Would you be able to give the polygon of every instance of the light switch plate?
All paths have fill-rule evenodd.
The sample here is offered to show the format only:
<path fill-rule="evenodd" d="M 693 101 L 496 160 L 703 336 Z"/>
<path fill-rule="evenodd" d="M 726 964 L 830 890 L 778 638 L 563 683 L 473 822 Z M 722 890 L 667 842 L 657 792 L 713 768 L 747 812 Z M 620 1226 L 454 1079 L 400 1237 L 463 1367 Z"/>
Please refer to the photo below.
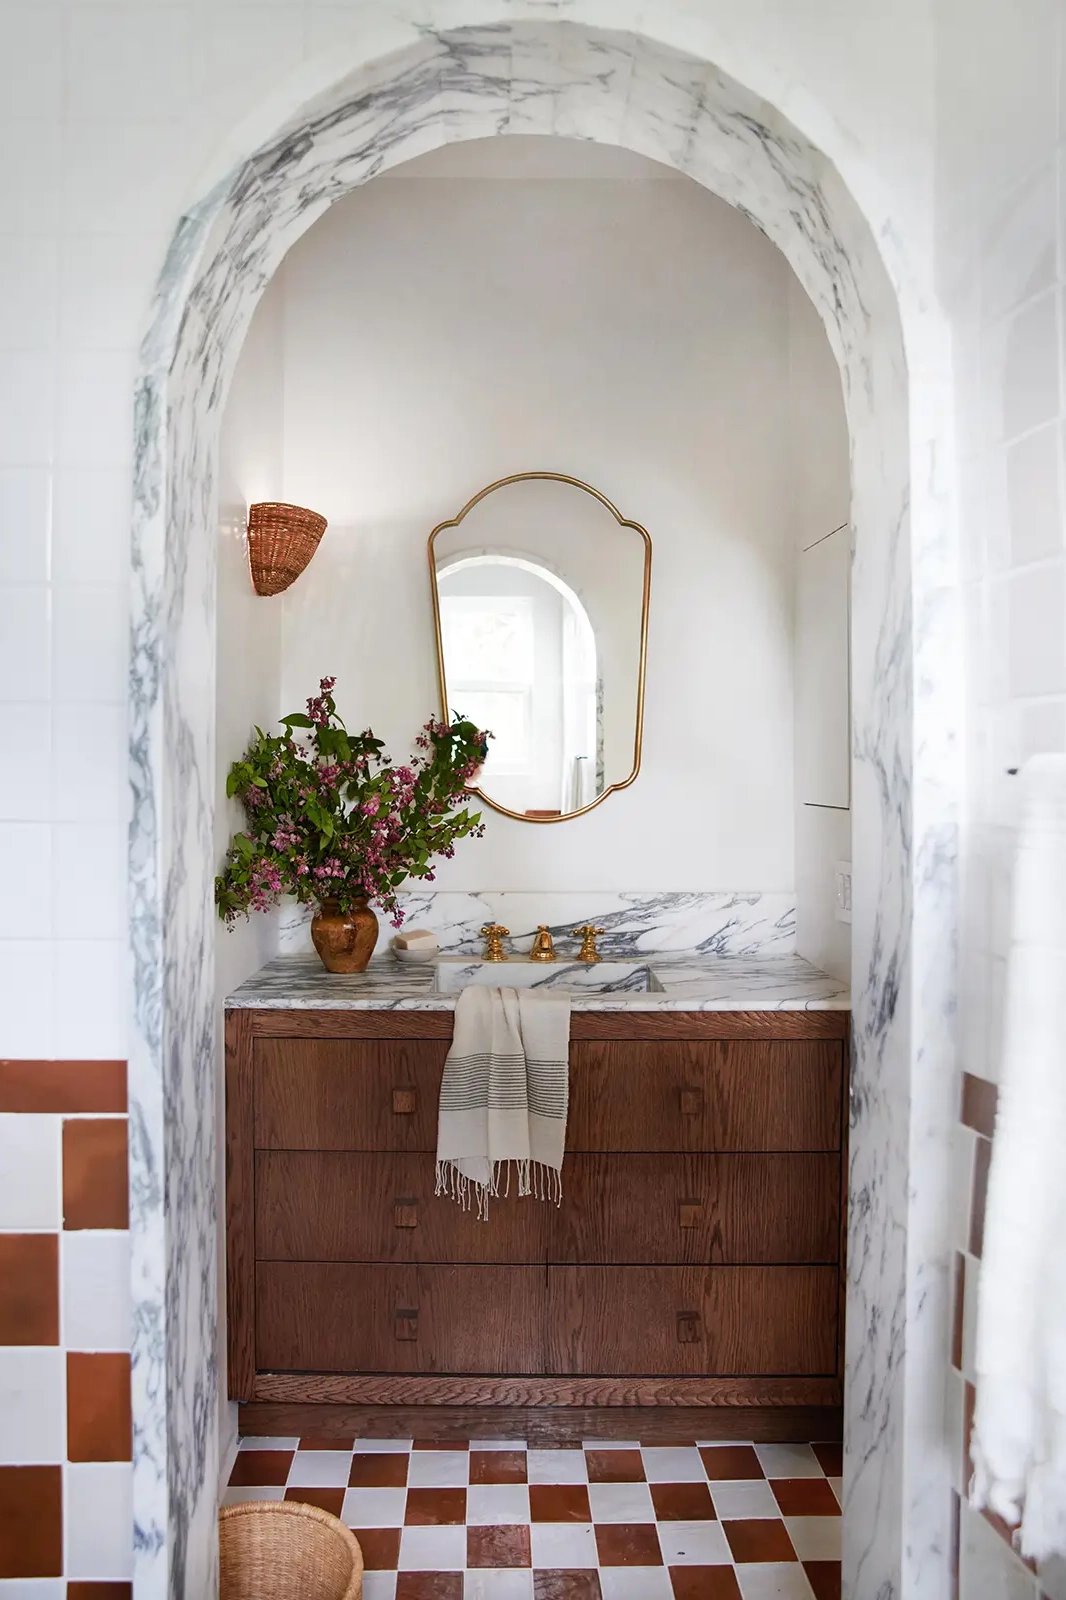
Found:
<path fill-rule="evenodd" d="M 851 862 L 834 862 L 834 916 L 837 921 L 850 924 L 852 920 L 852 869 Z"/>

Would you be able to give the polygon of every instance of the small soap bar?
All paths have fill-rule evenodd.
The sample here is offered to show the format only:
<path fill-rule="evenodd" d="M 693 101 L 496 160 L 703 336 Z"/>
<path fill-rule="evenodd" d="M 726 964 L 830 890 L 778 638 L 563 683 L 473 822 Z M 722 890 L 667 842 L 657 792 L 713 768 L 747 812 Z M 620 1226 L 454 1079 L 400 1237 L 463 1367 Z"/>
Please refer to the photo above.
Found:
<path fill-rule="evenodd" d="M 437 947 L 438 943 L 436 935 L 431 930 L 417 929 L 413 929 L 399 933 L 395 936 L 393 943 L 395 947 L 402 950 L 411 949 L 418 949 L 423 950 Z"/>

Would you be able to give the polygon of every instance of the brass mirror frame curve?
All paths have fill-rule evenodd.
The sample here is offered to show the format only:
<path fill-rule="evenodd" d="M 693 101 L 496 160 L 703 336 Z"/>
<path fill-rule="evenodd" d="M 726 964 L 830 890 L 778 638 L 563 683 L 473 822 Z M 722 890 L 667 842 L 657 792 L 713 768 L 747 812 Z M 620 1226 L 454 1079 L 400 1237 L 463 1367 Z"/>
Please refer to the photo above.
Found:
<path fill-rule="evenodd" d="M 612 794 L 631 786 L 641 767 L 648 629 L 650 605 L 652 538 L 642 525 L 625 517 L 606 495 L 588 483 L 570 475 L 551 471 L 527 471 L 509 475 L 493 481 L 468 500 L 455 516 L 436 525 L 429 536 L 427 551 L 430 574 L 442 718 L 450 721 L 435 553 L 435 546 L 438 535 L 461 524 L 466 516 L 490 494 L 515 483 L 529 481 L 548 481 L 566 484 L 592 496 L 612 515 L 618 525 L 639 534 L 644 544 L 642 599 L 634 753 L 632 770 L 623 780 L 610 784 L 590 803 L 578 809 L 550 817 L 525 815 L 495 801 L 479 786 L 467 791 L 500 814 L 525 823 L 560 823 L 585 815 L 597 807 Z"/>

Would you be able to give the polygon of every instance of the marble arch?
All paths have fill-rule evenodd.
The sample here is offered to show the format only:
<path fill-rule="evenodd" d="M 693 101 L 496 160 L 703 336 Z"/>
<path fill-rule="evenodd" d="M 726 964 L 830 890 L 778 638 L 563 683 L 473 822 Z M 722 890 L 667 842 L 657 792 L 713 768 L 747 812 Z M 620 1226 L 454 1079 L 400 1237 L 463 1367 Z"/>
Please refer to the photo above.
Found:
<path fill-rule="evenodd" d="M 450 140 L 539 132 L 620 145 L 679 168 L 742 211 L 780 247 L 822 316 L 842 372 L 851 439 L 855 550 L 853 587 L 854 1027 L 846 1423 L 845 1593 L 853 1600 L 892 1600 L 944 1593 L 948 1477 L 939 1442 L 947 1276 L 938 1218 L 953 1070 L 955 879 L 954 741 L 956 634 L 951 536 L 929 465 L 943 459 L 939 417 L 927 398 L 945 372 L 936 318 L 921 306 L 908 260 L 886 214 L 864 214 L 853 194 L 877 188 L 827 116 L 810 115 L 821 145 L 709 59 L 650 36 L 650 19 L 683 12 L 673 0 L 642 7 L 643 31 L 615 31 L 580 20 L 600 6 L 427 1 L 396 48 L 350 62 L 344 79 L 269 111 L 274 132 L 237 135 L 229 167 L 179 220 L 152 307 L 137 391 L 130 687 L 132 1026 L 130 1111 L 133 1252 L 135 1594 L 199 1599 L 215 1591 L 217 1223 L 212 940 L 216 462 L 220 413 L 244 334 L 260 294 L 288 248 L 337 198 L 386 168 Z M 909 1182 L 913 1150 L 938 1157 L 921 1187 Z"/>

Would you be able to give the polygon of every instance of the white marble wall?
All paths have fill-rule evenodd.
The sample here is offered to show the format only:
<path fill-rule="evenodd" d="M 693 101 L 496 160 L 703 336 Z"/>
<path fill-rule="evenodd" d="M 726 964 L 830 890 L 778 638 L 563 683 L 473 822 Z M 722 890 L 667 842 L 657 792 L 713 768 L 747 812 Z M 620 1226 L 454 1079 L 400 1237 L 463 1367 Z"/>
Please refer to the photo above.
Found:
<path fill-rule="evenodd" d="M 813 113 L 830 160 L 775 111 L 698 58 L 719 36 L 689 8 L 662 3 L 640 9 L 677 42 L 697 45 L 691 56 L 631 34 L 594 31 L 604 7 L 578 0 L 570 5 L 493 5 L 494 27 L 461 27 L 463 6 L 419 7 L 418 27 L 375 9 L 348 57 L 394 48 L 295 116 L 287 130 L 256 151 L 248 127 L 233 141 L 228 168 L 182 220 L 161 281 L 138 394 L 131 743 L 136 807 L 131 867 L 136 1016 L 131 1065 L 136 1318 L 135 1373 L 138 1594 L 204 1595 L 213 1589 L 215 1225 L 210 946 L 214 465 L 219 406 L 255 298 L 288 244 L 335 197 L 383 167 L 448 139 L 533 130 L 621 143 L 682 168 L 747 212 L 779 243 L 822 313 L 843 368 L 851 434 L 857 553 L 855 580 L 856 1049 L 852 1147 L 846 1584 L 854 1600 L 942 1594 L 943 1488 L 907 1436 L 937 1397 L 937 1361 L 916 1359 L 942 1335 L 942 1249 L 935 1231 L 935 1184 L 908 1190 L 912 1150 L 939 1159 L 940 1091 L 950 1053 L 953 900 L 952 711 L 938 664 L 952 645 L 950 546 L 941 533 L 934 410 L 909 413 L 899 305 L 881 261 L 888 258 L 904 310 L 912 374 L 939 381 L 943 354 L 915 291 L 920 275 L 883 207 L 878 176 L 839 137 L 831 118 Z M 933 1088 L 914 1118 L 912 1010 L 923 1013 L 923 1078 Z M 874 221 L 876 240 L 832 163 L 846 171 Z M 620 24 L 631 7 L 606 8 Z M 762 81 L 788 77 L 763 65 Z M 817 110 L 794 92 L 798 112 Z"/>

